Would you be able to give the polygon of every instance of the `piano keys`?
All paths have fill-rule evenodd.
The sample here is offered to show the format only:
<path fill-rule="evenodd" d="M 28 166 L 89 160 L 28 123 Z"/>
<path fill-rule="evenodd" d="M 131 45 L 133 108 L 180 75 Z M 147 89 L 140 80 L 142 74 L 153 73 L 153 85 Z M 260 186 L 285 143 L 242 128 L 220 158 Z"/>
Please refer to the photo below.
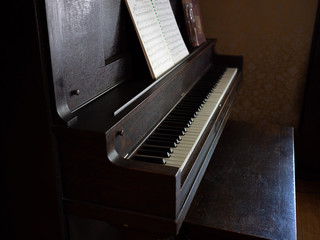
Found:
<path fill-rule="evenodd" d="M 232 81 L 234 80 L 237 72 L 237 68 L 228 68 L 223 71 L 213 68 L 212 72 L 207 73 L 198 83 L 177 105 L 168 115 L 164 120 L 147 139 L 145 144 L 141 146 L 133 157 L 134 160 L 138 160 L 163 164 L 170 166 L 175 166 L 183 169 L 190 155 L 197 144 L 203 132 L 206 128 L 211 118 L 218 109 L 225 94 Z"/>

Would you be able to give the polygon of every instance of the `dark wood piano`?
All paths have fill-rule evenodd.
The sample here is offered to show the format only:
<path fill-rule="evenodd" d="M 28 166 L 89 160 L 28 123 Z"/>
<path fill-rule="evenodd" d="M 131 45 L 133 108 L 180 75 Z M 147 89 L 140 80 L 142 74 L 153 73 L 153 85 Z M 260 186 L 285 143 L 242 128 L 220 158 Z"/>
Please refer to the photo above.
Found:
<path fill-rule="evenodd" d="M 38 25 L 42 44 L 42 56 L 52 108 L 53 124 L 52 128 L 57 141 L 62 190 L 63 206 L 65 214 L 101 220 L 128 230 L 140 231 L 165 237 L 177 234 L 190 206 L 226 122 L 242 76 L 242 57 L 221 55 L 215 52 L 216 40 L 208 40 L 198 48 L 189 47 L 190 55 L 156 80 L 152 79 L 124 1 L 47 0 L 37 4 Z M 186 42 L 188 44 L 180 1 L 170 0 L 178 24 Z"/>

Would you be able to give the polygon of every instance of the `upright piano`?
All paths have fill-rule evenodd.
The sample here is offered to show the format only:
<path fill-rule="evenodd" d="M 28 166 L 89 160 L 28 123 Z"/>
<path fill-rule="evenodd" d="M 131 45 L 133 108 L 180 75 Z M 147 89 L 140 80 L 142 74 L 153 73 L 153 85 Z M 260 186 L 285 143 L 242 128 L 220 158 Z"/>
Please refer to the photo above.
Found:
<path fill-rule="evenodd" d="M 52 130 L 56 139 L 59 156 L 59 168 L 62 190 L 63 209 L 66 214 L 101 220 L 122 228 L 137 231 L 143 231 L 161 236 L 172 236 L 178 233 L 228 118 L 230 110 L 242 77 L 242 57 L 217 54 L 215 50 L 216 40 L 210 39 L 198 47 L 191 47 L 187 39 L 181 1 L 170 0 L 175 17 L 190 54 L 160 77 L 156 79 L 152 79 L 125 3 L 121 0 L 97 0 L 93 1 L 81 0 L 47 0 L 36 2 L 38 25 L 46 83 L 50 92 L 50 99 L 53 122 Z"/>

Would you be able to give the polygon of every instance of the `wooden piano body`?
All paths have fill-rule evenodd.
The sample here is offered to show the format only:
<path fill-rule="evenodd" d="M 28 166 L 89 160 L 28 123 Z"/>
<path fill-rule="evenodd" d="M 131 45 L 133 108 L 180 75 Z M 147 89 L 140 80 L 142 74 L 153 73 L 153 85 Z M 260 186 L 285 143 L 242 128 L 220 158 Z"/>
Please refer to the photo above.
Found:
<path fill-rule="evenodd" d="M 51 93 L 50 100 L 52 107 L 53 124 L 52 128 L 57 141 L 59 156 L 59 169 L 61 178 L 64 213 L 106 221 L 120 227 L 166 236 L 177 234 L 184 219 L 222 131 L 241 79 L 242 57 L 215 54 L 215 40 L 209 40 L 197 48 L 189 47 L 190 55 L 158 79 L 152 79 L 124 2 L 122 1 L 46 0 L 44 4 L 37 4 L 38 23 L 42 44 L 42 55 L 48 87 Z M 218 66 L 234 67 L 239 68 L 236 75 L 186 164 L 183 168 L 152 163 L 135 161 L 128 158 L 176 105 L 209 70 Z M 180 1 L 171 0 L 171 4 L 181 31 L 187 45 L 182 9 Z"/>

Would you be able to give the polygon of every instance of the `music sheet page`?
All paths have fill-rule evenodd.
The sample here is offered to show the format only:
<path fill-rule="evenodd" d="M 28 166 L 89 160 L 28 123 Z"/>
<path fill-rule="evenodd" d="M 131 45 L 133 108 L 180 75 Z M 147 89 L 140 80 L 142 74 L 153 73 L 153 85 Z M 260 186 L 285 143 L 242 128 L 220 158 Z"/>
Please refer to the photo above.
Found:
<path fill-rule="evenodd" d="M 169 0 L 126 0 L 127 5 L 144 53 L 152 76 L 153 78 L 157 78 L 160 76 L 189 54 L 181 35 L 172 11 Z"/>
<path fill-rule="evenodd" d="M 179 29 L 174 16 L 170 3 L 168 0 L 153 0 L 154 4 L 158 14 L 163 34 L 167 43 L 170 53 L 175 64 L 188 55 L 189 53 L 183 40 Z"/>

